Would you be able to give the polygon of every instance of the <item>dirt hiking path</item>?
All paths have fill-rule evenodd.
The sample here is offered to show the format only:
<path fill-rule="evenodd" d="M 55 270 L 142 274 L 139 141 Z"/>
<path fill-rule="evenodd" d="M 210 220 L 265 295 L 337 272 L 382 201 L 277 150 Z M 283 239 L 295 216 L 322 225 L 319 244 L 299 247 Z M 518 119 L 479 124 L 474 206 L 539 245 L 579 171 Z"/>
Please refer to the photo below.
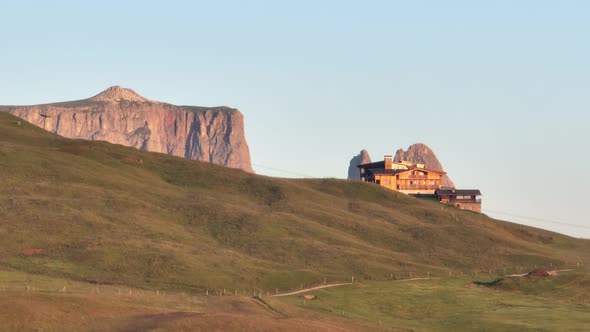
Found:
<path fill-rule="evenodd" d="M 272 295 L 272 297 L 278 297 L 294 295 L 311 291 L 321 289 L 333 287 L 343 286 L 348 285 L 352 285 L 352 283 L 338 283 L 334 284 L 329 284 L 313 287 L 291 292 L 278 294 Z"/>

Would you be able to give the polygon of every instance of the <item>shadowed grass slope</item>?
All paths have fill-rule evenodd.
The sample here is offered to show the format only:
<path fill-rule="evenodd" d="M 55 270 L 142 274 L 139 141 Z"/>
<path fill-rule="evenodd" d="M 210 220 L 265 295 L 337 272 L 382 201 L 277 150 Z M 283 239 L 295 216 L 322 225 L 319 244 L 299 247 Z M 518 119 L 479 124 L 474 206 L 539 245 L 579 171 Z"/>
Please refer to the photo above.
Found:
<path fill-rule="evenodd" d="M 201 162 L 141 151 L 104 142 L 63 139 L 0 111 L 0 267 L 88 282 L 125 284 L 145 288 L 163 287 L 172 289 L 239 288 L 287 289 L 322 280 L 346 280 L 352 275 L 359 279 L 410 271 L 444 273 L 448 270 L 463 271 L 498 269 L 505 267 L 558 264 L 588 258 L 590 250 L 590 241 L 576 239 L 547 231 L 501 221 L 393 192 L 369 184 L 331 179 L 292 180 L 265 177 Z"/>
<path fill-rule="evenodd" d="M 590 323 L 590 304 L 587 299 L 590 292 L 587 284 L 588 274 L 581 272 L 574 272 L 566 275 L 536 280 L 525 278 L 514 282 L 511 289 L 499 292 L 496 287 L 470 287 L 471 279 L 465 278 L 447 278 L 407 281 L 367 282 L 348 287 L 324 289 L 313 293 L 319 297 L 317 301 L 309 301 L 304 305 L 298 297 L 282 298 L 276 300 L 310 310 L 327 316 L 336 315 L 359 321 L 380 323 L 384 326 L 419 331 L 585 331 Z"/>

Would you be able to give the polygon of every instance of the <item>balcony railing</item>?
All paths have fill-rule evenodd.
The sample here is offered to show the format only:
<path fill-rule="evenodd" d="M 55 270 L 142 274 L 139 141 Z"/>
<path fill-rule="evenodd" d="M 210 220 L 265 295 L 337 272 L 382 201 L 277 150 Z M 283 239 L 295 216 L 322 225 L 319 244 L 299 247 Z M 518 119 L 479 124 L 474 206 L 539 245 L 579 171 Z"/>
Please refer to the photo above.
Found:
<path fill-rule="evenodd" d="M 438 189 L 438 186 L 434 185 L 405 185 L 399 187 L 399 190 L 434 190 Z"/>
<path fill-rule="evenodd" d="M 466 203 L 481 203 L 482 201 L 482 199 L 480 198 L 476 198 L 475 200 L 471 199 L 452 199 L 448 200 L 451 202 Z"/>

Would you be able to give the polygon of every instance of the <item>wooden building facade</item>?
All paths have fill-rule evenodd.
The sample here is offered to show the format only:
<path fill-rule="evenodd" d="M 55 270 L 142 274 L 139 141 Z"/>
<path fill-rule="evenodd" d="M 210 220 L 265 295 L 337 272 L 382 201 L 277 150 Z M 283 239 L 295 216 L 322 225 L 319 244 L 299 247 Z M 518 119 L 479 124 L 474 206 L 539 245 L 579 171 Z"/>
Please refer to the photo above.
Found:
<path fill-rule="evenodd" d="M 393 156 L 385 156 L 383 161 L 376 162 L 358 165 L 361 181 L 377 184 L 386 188 L 404 193 L 421 197 L 429 197 L 438 199 L 441 203 L 451 205 L 458 208 L 481 213 L 481 192 L 476 189 L 469 189 L 441 188 L 441 177 L 446 174 L 445 172 L 427 169 L 421 164 L 415 164 L 403 161 L 400 163 L 393 162 Z"/>
<path fill-rule="evenodd" d="M 361 181 L 378 184 L 389 189 L 399 191 L 408 194 L 434 194 L 435 190 L 441 188 L 441 177 L 447 173 L 439 171 L 427 169 L 421 164 L 414 164 L 406 162 L 398 163 L 393 162 L 393 156 L 385 156 L 384 161 L 377 162 L 359 165 Z"/>

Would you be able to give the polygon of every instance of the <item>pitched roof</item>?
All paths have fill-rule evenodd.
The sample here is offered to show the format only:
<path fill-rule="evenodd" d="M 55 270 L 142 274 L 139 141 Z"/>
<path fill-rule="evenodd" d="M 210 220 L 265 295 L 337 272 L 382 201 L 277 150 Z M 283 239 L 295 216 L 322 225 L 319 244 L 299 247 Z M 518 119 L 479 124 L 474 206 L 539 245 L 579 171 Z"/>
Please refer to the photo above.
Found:
<path fill-rule="evenodd" d="M 408 169 L 384 169 L 377 168 L 373 169 L 367 169 L 367 172 L 370 172 L 374 174 L 388 174 L 393 175 L 409 171 Z"/>
<path fill-rule="evenodd" d="M 429 169 L 420 168 L 400 169 L 393 169 L 373 168 L 369 168 L 365 171 L 375 174 L 390 174 L 392 175 L 404 173 L 410 171 L 417 170 L 422 171 L 427 173 L 430 172 L 437 173 L 443 175 L 447 172 L 443 172 Z"/>
<path fill-rule="evenodd" d="M 437 195 L 464 196 L 478 195 L 482 195 L 479 189 L 450 189 L 444 188 L 446 189 L 437 189 L 435 192 L 436 196 Z"/>
<path fill-rule="evenodd" d="M 384 168 L 385 166 L 385 162 L 383 161 L 379 161 L 377 162 L 367 163 L 365 164 L 357 165 L 358 168 Z"/>

